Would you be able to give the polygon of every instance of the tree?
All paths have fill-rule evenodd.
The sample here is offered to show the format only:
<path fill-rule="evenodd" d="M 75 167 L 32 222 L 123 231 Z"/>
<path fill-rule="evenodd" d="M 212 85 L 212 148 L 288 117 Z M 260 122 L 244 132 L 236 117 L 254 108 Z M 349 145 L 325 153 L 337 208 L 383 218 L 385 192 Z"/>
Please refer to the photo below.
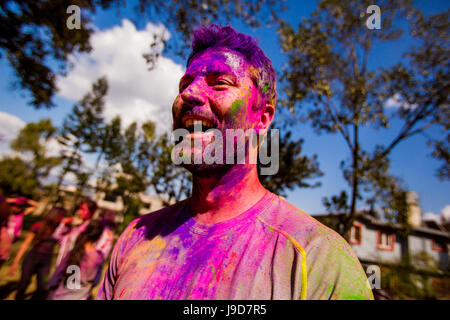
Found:
<path fill-rule="evenodd" d="M 347 238 L 357 212 L 357 201 L 366 198 L 369 203 L 376 201 L 382 194 L 376 192 L 373 171 L 380 167 L 389 168 L 389 155 L 399 143 L 432 127 L 448 125 L 448 91 L 449 87 L 448 62 L 449 50 L 445 43 L 448 38 L 448 12 L 427 17 L 412 6 L 409 0 L 394 1 L 388 0 L 377 2 L 382 11 L 382 30 L 368 30 L 363 17 L 371 1 L 353 1 L 322 0 L 311 17 L 300 22 L 296 31 L 287 22 L 281 22 L 278 31 L 282 48 L 289 60 L 281 76 L 285 98 L 281 103 L 296 115 L 292 121 L 309 121 L 317 133 L 325 132 L 340 135 L 346 143 L 351 160 L 340 164 L 351 191 L 350 197 L 346 192 L 324 202 L 334 206 L 338 205 L 347 212 L 344 224 L 343 235 Z M 368 62 L 376 45 L 392 43 L 401 37 L 402 29 L 394 22 L 399 17 L 408 17 L 410 21 L 410 31 L 419 45 L 410 49 L 402 62 L 390 67 L 381 67 L 376 70 L 369 68 Z M 361 141 L 362 128 L 387 129 L 395 117 L 403 122 L 402 129 L 390 143 L 377 145 L 373 151 L 366 151 Z M 388 99 L 396 99 L 399 105 L 396 114 L 388 114 L 384 106 Z"/>
<path fill-rule="evenodd" d="M 440 180 L 444 181 L 445 180 L 450 180 L 450 134 L 447 134 L 446 140 L 440 141 L 432 141 L 431 143 L 434 148 L 432 155 L 438 159 L 442 160 L 442 164 L 439 168 L 437 172 L 437 176 L 438 176 Z"/>
<path fill-rule="evenodd" d="M 103 116 L 104 104 L 104 99 L 108 90 L 108 85 L 105 78 L 100 78 L 92 86 L 92 92 L 87 93 L 78 103 L 74 105 L 71 112 L 65 119 L 59 136 L 58 141 L 64 148 L 62 152 L 63 167 L 58 179 L 56 189 L 57 193 L 67 173 L 72 172 L 77 176 L 82 164 L 82 152 L 93 153 L 106 148 L 103 144 L 106 144 L 103 132 L 105 130 L 110 130 L 110 126 L 105 129 Z M 80 181 L 84 181 L 84 184 L 80 184 L 80 188 L 76 197 L 78 199 L 87 183 L 88 179 L 84 179 L 84 174 Z"/>
<path fill-rule="evenodd" d="M 93 149 L 96 149 L 98 154 L 95 165 L 95 170 L 97 170 L 102 157 L 106 157 L 105 158 L 109 165 L 113 165 L 118 163 L 122 150 L 123 138 L 121 134 L 121 120 L 120 116 L 116 116 L 116 117 L 99 129 L 98 139 Z"/>
<path fill-rule="evenodd" d="M 11 141 L 11 148 L 16 151 L 24 154 L 25 156 L 29 155 L 31 157 L 30 162 L 30 168 L 32 176 L 36 179 L 39 187 L 42 187 L 42 180 L 48 176 L 50 172 L 50 170 L 60 163 L 61 159 L 59 157 L 47 156 L 47 145 L 51 138 L 53 138 L 56 132 L 56 128 L 52 124 L 50 119 L 42 119 L 38 122 L 31 122 L 26 124 L 19 132 L 17 137 Z"/>
<path fill-rule="evenodd" d="M 56 91 L 55 80 L 57 74 L 65 74 L 70 68 L 68 61 L 69 55 L 80 52 L 89 52 L 91 48 L 89 41 L 90 37 L 94 31 L 91 25 L 93 15 L 98 10 L 114 7 L 119 11 L 120 7 L 126 5 L 127 1 L 119 0 L 6 0 L 0 2 L 0 24 L 2 32 L 0 36 L 0 51 L 1 57 L 6 57 L 15 72 L 17 86 L 31 93 L 31 105 L 37 108 L 44 107 L 50 108 L 55 106 L 52 99 Z M 269 21 L 268 17 L 277 18 L 276 12 L 285 9 L 277 1 L 273 0 L 258 1 L 254 0 L 206 0 L 201 2 L 194 0 L 182 1 L 138 0 L 135 8 L 142 18 L 148 17 L 156 22 L 166 23 L 169 30 L 185 43 L 189 40 L 193 28 L 204 22 L 214 21 L 224 23 L 235 17 L 242 20 L 252 26 L 259 26 L 261 21 Z M 81 15 L 79 29 L 68 29 L 67 20 L 71 18 L 67 8 L 73 5 L 79 6 Z M 165 37 L 157 34 L 150 45 L 150 53 L 143 56 L 154 67 L 154 62 L 160 54 L 154 50 L 160 42 L 164 42 Z M 173 46 L 179 54 L 185 53 L 186 44 Z"/>
<path fill-rule="evenodd" d="M 153 164 L 152 168 L 151 185 L 156 193 L 162 197 L 164 205 L 168 205 L 175 201 L 180 201 L 184 197 L 190 197 L 192 177 L 188 171 L 181 167 L 176 165 L 172 162 L 171 155 L 173 147 L 169 134 L 163 134 L 157 140 L 152 153 L 152 160 Z"/>
<path fill-rule="evenodd" d="M 296 141 L 291 138 L 291 133 L 289 130 L 286 134 L 280 135 L 279 150 L 279 171 L 274 175 L 259 175 L 259 178 L 264 187 L 273 192 L 283 196 L 286 196 L 285 192 L 287 189 L 292 190 L 297 187 L 304 188 L 312 188 L 320 186 L 319 182 L 312 184 L 307 182 L 307 180 L 317 178 L 323 175 L 319 168 L 316 155 L 314 155 L 310 158 L 306 156 L 301 156 L 303 139 Z M 257 165 L 261 165 L 259 161 Z M 270 139 L 268 143 L 270 146 Z"/>
<path fill-rule="evenodd" d="M 32 171 L 30 165 L 19 157 L 12 158 L 8 157 L 0 160 L 0 190 L 2 195 L 8 195 L 19 194 L 33 199 L 37 192 L 38 187 L 38 182 Z"/>
<path fill-rule="evenodd" d="M 109 191 L 113 182 L 116 171 L 116 165 L 119 163 L 123 148 L 123 138 L 121 130 L 121 124 L 122 122 L 120 116 L 116 116 L 109 122 L 105 123 L 103 127 L 100 128 L 99 132 L 97 145 L 95 149 L 97 150 L 97 157 L 94 168 L 94 174 L 96 174 L 96 191 Z M 103 157 L 106 162 L 107 166 L 101 169 L 99 166 Z"/>
<path fill-rule="evenodd" d="M 406 126 L 404 135 L 411 135 L 423 132 L 434 124 L 440 124 L 446 134 L 446 139 L 435 139 L 429 138 L 429 143 L 434 149 L 432 155 L 443 162 L 437 173 L 438 177 L 442 180 L 450 180 L 450 149 L 449 145 L 450 141 L 450 111 L 449 102 L 450 80 L 449 72 L 450 62 L 450 50 L 448 46 L 450 19 L 450 9 L 442 13 L 435 14 L 425 17 L 421 11 L 416 12 L 412 22 L 411 31 L 412 36 L 420 40 L 419 44 L 406 54 L 412 67 L 404 68 L 398 65 L 392 72 L 386 74 L 392 79 L 390 84 L 391 94 L 394 90 L 407 101 L 414 102 L 410 105 L 418 106 L 413 112 L 408 108 L 399 115 L 406 119 L 409 126 L 422 125 L 417 129 L 413 130 Z M 390 150 L 386 148 L 385 153 Z"/>
<path fill-rule="evenodd" d="M 120 169 L 114 173 L 115 184 L 111 183 L 105 185 L 108 187 L 115 185 L 110 191 L 119 196 L 123 199 L 124 207 L 124 222 L 127 223 L 139 215 L 139 209 L 143 206 L 138 194 L 146 191 L 150 184 L 149 173 L 155 138 L 155 124 L 148 120 L 139 127 L 136 122 L 131 123 L 120 136 L 121 143 L 117 145 L 117 149 L 109 148 L 105 158 L 109 162 L 108 167 L 116 163 L 120 165 Z M 120 128 L 120 117 L 118 121 Z"/>

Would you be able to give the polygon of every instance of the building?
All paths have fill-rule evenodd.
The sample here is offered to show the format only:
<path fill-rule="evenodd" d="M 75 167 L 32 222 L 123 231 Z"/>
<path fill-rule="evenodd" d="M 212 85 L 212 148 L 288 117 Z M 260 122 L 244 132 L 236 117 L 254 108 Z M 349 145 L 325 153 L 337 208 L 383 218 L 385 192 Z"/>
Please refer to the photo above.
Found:
<path fill-rule="evenodd" d="M 350 244 L 363 265 L 378 264 L 394 265 L 401 262 L 403 255 L 408 254 L 414 267 L 418 269 L 435 269 L 446 272 L 450 271 L 449 258 L 450 232 L 435 221 L 421 219 L 421 214 L 414 214 L 409 221 L 411 228 L 407 236 L 405 236 L 404 229 L 400 224 L 383 221 L 377 213 L 371 212 L 360 212 L 356 218 L 350 233 Z M 336 230 L 339 230 L 342 226 L 341 222 L 344 214 L 327 214 L 314 216 L 318 220 Z"/>

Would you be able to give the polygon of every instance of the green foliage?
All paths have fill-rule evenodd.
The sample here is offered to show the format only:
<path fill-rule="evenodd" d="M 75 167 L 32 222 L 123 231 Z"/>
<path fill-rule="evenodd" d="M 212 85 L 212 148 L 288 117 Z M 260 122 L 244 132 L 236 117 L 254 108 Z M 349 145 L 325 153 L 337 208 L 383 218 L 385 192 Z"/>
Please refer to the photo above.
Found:
<path fill-rule="evenodd" d="M 341 191 L 340 195 L 335 195 L 330 198 L 324 197 L 322 200 L 323 204 L 327 210 L 328 212 L 337 213 L 347 212 L 348 208 L 349 210 L 348 203 L 348 196 L 346 192 L 345 191 Z"/>
<path fill-rule="evenodd" d="M 385 266 L 381 268 L 381 287 L 391 295 L 393 299 L 400 300 L 423 299 L 437 299 L 437 293 L 435 289 L 431 284 L 431 280 L 433 273 L 431 269 L 427 272 L 417 270 L 415 267 L 409 264 L 404 264 L 400 264 L 391 266 Z M 434 273 L 435 277 L 438 274 Z"/>
<path fill-rule="evenodd" d="M 86 152 L 91 153 L 99 151 L 104 152 L 104 150 L 112 145 L 111 141 L 115 138 L 113 133 L 117 134 L 115 130 L 115 124 L 114 120 L 110 126 L 105 126 L 103 117 L 104 103 L 104 99 L 108 90 L 108 86 L 106 78 L 100 78 L 92 86 L 92 92 L 87 93 L 79 102 L 73 106 L 72 110 L 65 119 L 61 128 L 57 139 L 62 147 L 61 157 L 63 164 L 56 186 L 55 191 L 58 191 L 67 173 L 72 172 L 77 177 L 78 185 L 81 189 L 75 198 L 78 198 L 87 184 L 89 173 L 83 170 L 82 152 Z M 105 134 L 109 138 L 106 141 Z"/>
<path fill-rule="evenodd" d="M 93 32 L 92 23 L 93 14 L 98 10 L 114 7 L 120 12 L 120 8 L 126 5 L 127 1 L 119 0 L 7 0 L 0 2 L 0 24 L 2 31 L 0 38 L 0 48 L 1 58 L 6 57 L 16 74 L 16 84 L 19 88 L 24 89 L 31 94 L 31 103 L 35 108 L 46 107 L 55 107 L 52 99 L 56 91 L 55 81 L 57 74 L 65 74 L 70 68 L 68 58 L 71 53 L 88 52 L 92 49 L 89 42 L 91 36 Z M 253 0 L 207 0 L 200 3 L 196 0 L 181 1 L 139 0 L 135 5 L 136 11 L 140 13 L 140 20 L 147 17 L 156 23 L 161 22 L 165 24 L 176 39 L 184 39 L 184 43 L 174 43 L 175 51 L 179 54 L 186 54 L 186 44 L 194 27 L 206 22 L 212 21 L 227 23 L 234 17 L 238 18 L 252 26 L 259 26 L 261 21 L 275 20 L 277 11 L 283 10 L 283 6 L 278 1 L 270 0 L 259 1 Z M 66 26 L 66 22 L 69 16 L 66 11 L 70 5 L 77 5 L 81 12 L 81 18 L 80 29 L 69 30 Z M 160 53 L 154 48 L 165 39 L 165 35 L 156 35 L 153 42 L 149 39 L 150 53 L 143 56 L 153 67 Z"/>
<path fill-rule="evenodd" d="M 102 142 L 100 138 L 101 130 L 103 127 L 104 121 L 103 117 L 104 103 L 104 99 L 108 91 L 108 84 L 106 78 L 103 77 L 98 79 L 92 86 L 92 92 L 87 93 L 73 108 L 71 112 L 64 121 L 63 125 L 62 134 L 63 138 L 67 140 L 74 140 L 73 145 L 80 147 L 84 147 L 83 152 L 96 152 Z"/>
<path fill-rule="evenodd" d="M 124 213 L 124 218 L 120 226 L 119 227 L 119 234 L 123 232 L 128 225 L 135 219 L 139 217 L 139 210 L 142 205 L 141 201 L 138 198 L 132 197 L 128 199 L 127 200 L 127 204 L 126 209 Z"/>
<path fill-rule="evenodd" d="M 48 61 L 50 57 L 55 60 L 57 64 L 56 71 L 63 72 L 67 70 L 67 59 L 69 54 L 73 52 L 85 52 L 90 51 L 89 38 L 93 30 L 87 26 L 89 19 L 86 15 L 82 15 L 81 28 L 75 32 L 66 28 L 66 20 L 68 16 L 66 12 L 68 6 L 76 3 L 82 10 L 93 12 L 94 8 L 93 1 L 44 0 L 38 1 L 27 0 L 23 1 L 0 1 L 0 23 L 2 30 L 2 34 L 0 38 L 0 47 L 2 52 L 16 72 L 18 86 L 29 91 L 32 96 L 31 103 L 36 107 L 49 107 L 53 106 L 51 99 L 55 91 L 55 72 Z M 111 1 L 100 1 L 106 3 Z"/>
<path fill-rule="evenodd" d="M 287 189 L 292 190 L 296 187 L 307 188 L 313 188 L 321 185 L 317 182 L 313 184 L 307 182 L 308 180 L 317 178 L 323 175 L 319 168 L 316 154 L 310 158 L 306 156 L 301 156 L 303 139 L 296 141 L 291 139 L 291 132 L 289 131 L 284 135 L 280 135 L 279 150 L 279 170 L 276 175 L 270 176 L 267 175 L 263 176 L 259 175 L 259 178 L 264 187 L 273 192 L 284 196 Z M 270 141 L 268 143 L 270 146 Z"/>
<path fill-rule="evenodd" d="M 155 192 L 162 197 L 165 204 L 169 204 L 174 201 L 182 200 L 183 197 L 189 197 L 190 194 L 192 178 L 190 173 L 181 167 L 174 165 L 171 159 L 171 156 L 173 145 L 168 134 L 164 134 L 158 138 L 152 153 L 152 158 L 153 166 L 151 180 L 151 185 Z"/>
<path fill-rule="evenodd" d="M 51 123 L 51 119 L 42 119 L 37 123 L 28 123 L 20 132 L 17 138 L 12 141 L 11 146 L 13 150 L 20 152 L 31 152 L 35 156 L 39 156 L 45 152 L 45 147 L 41 145 L 41 139 L 46 140 L 50 139 L 55 133 L 56 129 Z"/>
<path fill-rule="evenodd" d="M 24 156 L 31 156 L 30 167 L 32 173 L 36 180 L 38 185 L 42 184 L 42 179 L 46 178 L 49 174 L 51 169 L 58 165 L 62 160 L 58 157 L 47 157 L 47 145 L 50 139 L 53 138 L 56 132 L 56 128 L 51 123 L 50 119 L 42 119 L 38 122 L 31 122 L 25 125 L 19 132 L 17 137 L 11 141 L 11 148 L 16 151 L 24 154 Z"/>
<path fill-rule="evenodd" d="M 35 197 L 38 187 L 38 182 L 29 164 L 23 160 L 17 157 L 13 158 L 5 158 L 0 161 L 0 186 L 1 194 L 8 195 L 19 194 L 31 198 Z"/>
<path fill-rule="evenodd" d="M 442 164 L 439 168 L 437 172 L 437 176 L 438 176 L 440 180 L 444 181 L 445 180 L 450 180 L 450 134 L 448 134 L 446 140 L 442 141 L 436 141 L 432 142 L 434 149 L 432 155 L 438 159 L 442 160 Z"/>

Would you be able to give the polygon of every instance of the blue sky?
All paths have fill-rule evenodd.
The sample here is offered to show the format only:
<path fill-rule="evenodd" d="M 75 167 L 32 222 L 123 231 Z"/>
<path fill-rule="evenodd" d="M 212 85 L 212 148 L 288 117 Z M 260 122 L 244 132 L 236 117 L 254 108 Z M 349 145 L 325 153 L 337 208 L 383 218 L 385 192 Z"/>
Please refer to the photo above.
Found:
<path fill-rule="evenodd" d="M 47 117 L 51 118 L 54 124 L 59 125 L 74 103 L 88 87 L 89 82 L 100 76 L 102 71 L 108 72 L 108 80 L 112 68 L 120 75 L 112 74 L 113 81 L 110 101 L 109 116 L 119 113 L 133 120 L 133 114 L 139 114 L 141 118 L 149 117 L 161 123 L 168 120 L 164 109 L 170 109 L 171 101 L 175 94 L 172 87 L 178 76 L 183 72 L 184 60 L 170 52 L 164 53 L 165 58 L 161 62 L 160 70 L 140 76 L 133 82 L 134 77 L 133 70 L 138 70 L 141 65 L 131 61 L 132 54 L 126 48 L 136 46 L 141 49 L 142 39 L 148 39 L 147 46 L 150 40 L 149 35 L 157 26 L 146 27 L 149 21 L 137 19 L 133 10 L 122 10 L 121 16 L 117 16 L 115 9 L 96 13 L 93 22 L 98 31 L 98 36 L 95 40 L 95 56 L 74 59 L 75 69 L 64 79 L 58 82 L 63 88 L 55 100 L 57 107 L 50 110 L 36 110 L 27 104 L 27 99 L 23 92 L 12 89 L 13 72 L 4 59 L 0 60 L 0 112 L 8 121 L 10 135 L 25 123 Z M 439 181 L 435 176 L 435 171 L 441 163 L 429 156 L 431 151 L 426 145 L 426 139 L 422 136 L 415 136 L 399 145 L 391 155 L 392 166 L 390 172 L 401 178 L 410 189 L 418 193 L 420 204 L 424 213 L 429 212 L 440 214 L 444 207 L 450 204 L 450 183 Z M 297 189 L 288 193 L 288 200 L 300 208 L 311 214 L 323 213 L 322 197 L 336 194 L 343 190 L 349 191 L 342 177 L 338 162 L 348 159 L 348 152 L 342 138 L 337 135 L 316 135 L 307 124 L 299 124 L 294 134 L 304 139 L 304 155 L 318 154 L 321 168 L 326 174 L 320 179 L 322 187 L 314 189 Z M 233 20 L 231 24 L 240 31 L 251 35 L 258 39 L 261 47 L 273 61 L 275 69 L 279 71 L 285 60 L 280 49 L 274 27 L 253 29 Z M 413 43 L 406 34 L 394 45 L 388 48 L 378 47 L 369 63 L 373 67 L 394 63 L 400 59 L 403 51 Z M 303 17 L 307 17 L 315 9 L 317 1 L 287 1 L 288 11 L 283 15 L 293 26 Z M 381 131 L 366 130 L 363 134 L 364 145 L 369 146 L 386 141 L 395 134 L 398 125 L 394 124 L 391 130 Z M 415 2 L 426 14 L 440 12 L 450 7 L 448 1 L 429 0 Z M 428 134 L 435 137 L 442 136 L 446 133 L 433 128 Z M 123 19 L 138 20 L 134 30 L 132 21 L 124 24 Z M 114 36 L 124 40 L 111 45 L 112 36 Z M 145 92 L 146 80 L 153 91 Z M 4 141 L 0 147 L 0 151 L 8 149 Z M 122 104 L 128 104 L 130 108 L 123 108 Z M 166 118 L 158 118 L 163 112 Z M 139 113 L 146 107 L 146 113 Z M 121 79 L 120 73 L 125 74 Z M 14 117 L 5 116 L 5 113 Z"/>

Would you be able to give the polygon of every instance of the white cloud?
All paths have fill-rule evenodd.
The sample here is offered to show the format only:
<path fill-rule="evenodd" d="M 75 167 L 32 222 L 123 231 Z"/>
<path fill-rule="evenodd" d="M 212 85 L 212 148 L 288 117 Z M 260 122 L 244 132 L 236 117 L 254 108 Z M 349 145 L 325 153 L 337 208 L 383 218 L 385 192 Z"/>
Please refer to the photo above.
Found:
<path fill-rule="evenodd" d="M 0 111 L 0 136 L 2 137 L 3 141 L 9 141 L 15 138 L 20 130 L 25 124 L 25 122 L 19 118 L 9 113 Z"/>
<path fill-rule="evenodd" d="M 431 212 L 428 212 L 423 215 L 423 220 L 432 221 L 436 221 L 434 222 L 440 223 L 440 216 L 436 214 Z"/>
<path fill-rule="evenodd" d="M 442 218 L 446 221 L 450 221 L 450 205 L 446 205 L 441 211 Z"/>
<path fill-rule="evenodd" d="M 133 121 L 141 123 L 147 120 L 152 120 L 156 122 L 159 130 L 171 129 L 171 105 L 178 92 L 178 82 L 184 72 L 184 67 L 161 55 L 158 60 L 156 68 L 149 72 L 146 62 L 142 55 L 150 51 L 150 44 L 153 40 L 153 34 L 165 31 L 168 39 L 169 34 L 163 25 L 154 25 L 149 22 L 144 30 L 136 30 L 134 24 L 125 18 L 122 25 L 94 33 L 91 38 L 91 44 L 93 49 L 90 53 L 72 57 L 74 67 L 67 76 L 58 78 L 57 83 L 59 90 L 59 95 L 72 100 L 78 100 L 86 93 L 90 91 L 91 84 L 103 75 L 107 77 L 109 88 L 105 106 L 105 118 L 110 119 L 119 114 L 122 118 L 123 123 L 127 125 Z"/>
<path fill-rule="evenodd" d="M 18 133 L 24 126 L 25 122 L 19 118 L 9 113 L 0 111 L 0 154 L 6 155 L 12 151 L 9 147 L 10 142 L 16 137 Z"/>
<path fill-rule="evenodd" d="M 385 107 L 390 108 L 395 108 L 402 107 L 406 109 L 413 109 L 417 108 L 417 104 L 408 104 L 400 94 L 396 93 L 394 96 L 389 98 L 385 103 Z"/>

